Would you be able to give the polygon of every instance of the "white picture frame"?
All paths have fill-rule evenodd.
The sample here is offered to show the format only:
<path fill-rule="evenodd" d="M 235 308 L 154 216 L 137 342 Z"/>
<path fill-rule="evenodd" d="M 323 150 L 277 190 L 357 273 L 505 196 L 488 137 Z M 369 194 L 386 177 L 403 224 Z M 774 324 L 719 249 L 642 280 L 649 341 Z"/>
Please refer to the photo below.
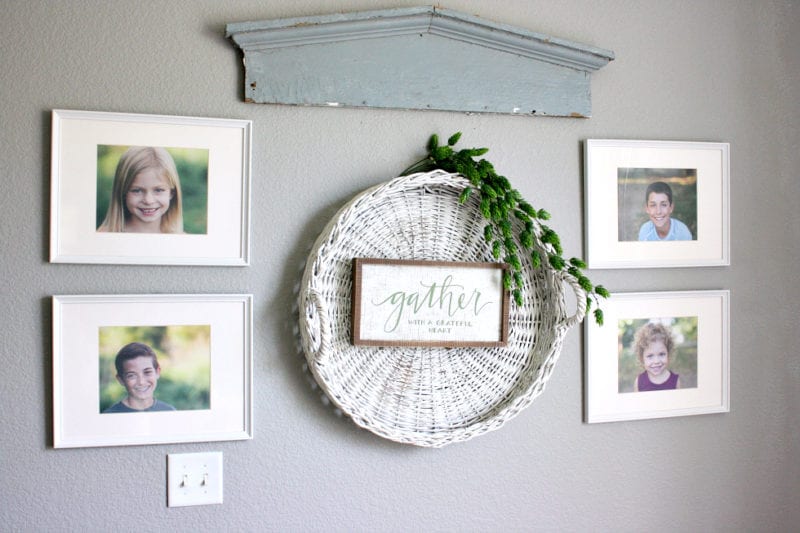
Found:
<path fill-rule="evenodd" d="M 352 337 L 354 345 L 373 346 L 461 347 L 502 347 L 508 343 L 509 292 L 503 287 L 503 276 L 509 267 L 503 263 L 404 260 L 376 258 L 354 258 L 353 265 Z"/>
<path fill-rule="evenodd" d="M 55 109 L 52 115 L 50 262 L 58 263 L 245 266 L 249 264 L 251 136 L 253 121 L 247 120 L 136 114 Z M 171 188 L 168 205 L 163 212 L 183 221 L 150 233 L 137 233 L 134 226 L 128 224 L 132 218 L 128 203 L 134 172 L 126 169 L 146 168 L 122 163 L 134 160 L 136 151 L 143 148 L 162 149 L 174 163 L 176 187 Z M 121 220 L 125 223 L 107 224 L 106 220 Z M 119 206 L 112 213 L 111 205 Z"/>
<path fill-rule="evenodd" d="M 252 439 L 252 296 L 243 294 L 181 295 L 159 295 L 57 295 L 52 297 L 53 329 L 53 442 L 54 448 L 65 448 Z M 152 408 L 138 411 L 119 406 L 141 394 L 116 378 L 118 365 L 128 370 L 124 362 L 116 361 L 124 351 L 143 344 L 149 346 L 157 358 L 133 355 L 158 371 L 157 379 L 148 386 Z M 120 395 L 107 402 L 104 393 L 117 380 Z M 186 330 L 199 330 L 198 337 L 186 337 Z M 170 334 L 173 329 L 181 330 L 180 334 Z M 155 410 L 156 402 L 164 408 Z"/>
<path fill-rule="evenodd" d="M 697 142 L 587 139 L 585 143 L 585 193 L 587 262 L 590 269 L 722 266 L 730 265 L 729 238 L 729 144 L 718 142 Z M 655 200 L 669 198 L 673 200 L 668 207 L 660 208 Z M 653 191 L 647 187 L 664 186 L 663 194 Z M 646 196 L 651 199 L 652 213 L 646 206 Z M 671 229 L 662 240 L 658 232 Z M 673 221 L 665 225 L 664 220 Z"/>
<path fill-rule="evenodd" d="M 589 423 L 658 418 L 729 412 L 729 290 L 705 290 L 697 291 L 614 293 L 603 303 L 605 318 L 603 326 L 586 320 L 585 401 L 585 421 Z M 669 357 L 666 366 L 670 378 L 675 378 L 677 388 L 669 388 L 669 379 L 661 386 L 666 390 L 651 390 L 660 386 L 650 384 L 650 374 L 641 362 L 650 353 L 657 355 L 658 350 L 649 350 L 664 338 L 664 331 L 670 336 L 671 346 L 664 342 Z"/>

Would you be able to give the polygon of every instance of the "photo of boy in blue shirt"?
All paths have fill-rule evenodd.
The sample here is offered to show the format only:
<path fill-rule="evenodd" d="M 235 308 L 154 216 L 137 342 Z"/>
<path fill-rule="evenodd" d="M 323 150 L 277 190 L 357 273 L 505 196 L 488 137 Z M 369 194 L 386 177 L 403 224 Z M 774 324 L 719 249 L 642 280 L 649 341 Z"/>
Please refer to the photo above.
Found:
<path fill-rule="evenodd" d="M 638 241 L 660 241 L 693 240 L 691 232 L 687 226 L 679 220 L 671 217 L 674 207 L 672 189 L 666 182 L 656 181 L 647 186 L 645 197 L 645 210 L 649 218 L 639 229 Z"/>

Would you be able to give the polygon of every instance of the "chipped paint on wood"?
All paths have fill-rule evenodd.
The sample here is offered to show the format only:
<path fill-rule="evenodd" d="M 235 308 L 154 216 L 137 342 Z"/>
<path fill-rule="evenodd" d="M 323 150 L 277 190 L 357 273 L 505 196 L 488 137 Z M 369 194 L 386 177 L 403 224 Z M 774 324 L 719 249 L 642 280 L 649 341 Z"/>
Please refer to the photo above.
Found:
<path fill-rule="evenodd" d="M 250 102 L 324 106 L 417 109 L 544 116 L 591 117 L 591 73 L 613 60 L 613 52 L 548 36 L 435 7 L 425 7 L 228 24 L 227 36 L 243 50 L 245 57 L 245 100 Z"/>

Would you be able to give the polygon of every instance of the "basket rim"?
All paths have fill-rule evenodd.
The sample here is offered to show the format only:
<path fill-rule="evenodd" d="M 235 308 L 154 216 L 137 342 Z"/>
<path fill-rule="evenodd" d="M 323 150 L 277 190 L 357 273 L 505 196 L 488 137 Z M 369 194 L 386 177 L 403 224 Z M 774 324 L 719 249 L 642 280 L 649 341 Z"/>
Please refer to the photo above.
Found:
<path fill-rule="evenodd" d="M 332 268 L 329 263 L 321 260 L 342 236 L 343 228 L 357 210 L 370 207 L 370 201 L 391 190 L 421 190 L 426 194 L 432 193 L 438 184 L 457 191 L 469 186 L 469 181 L 461 175 L 440 170 L 433 170 L 394 178 L 368 188 L 357 194 L 342 206 L 326 225 L 316 240 L 307 260 L 300 287 L 299 303 L 301 340 L 309 369 L 320 387 L 330 400 L 357 425 L 379 436 L 398 442 L 428 447 L 437 447 L 456 442 L 461 442 L 501 427 L 525 408 L 543 391 L 558 358 L 566 331 L 584 319 L 580 302 L 585 301 L 585 293 L 574 281 L 548 264 L 542 264 L 543 273 L 552 278 L 553 299 L 563 307 L 564 284 L 572 288 L 579 303 L 576 313 L 570 317 L 565 311 L 552 325 L 552 341 L 546 348 L 538 376 L 531 380 L 525 389 L 497 404 L 498 408 L 485 418 L 480 418 L 466 425 L 433 431 L 428 426 L 401 430 L 378 423 L 363 414 L 349 397 L 340 397 L 340 390 L 331 379 L 323 360 L 329 351 L 335 349 L 326 337 L 330 310 L 324 296 L 314 284 L 323 269 Z M 375 350 L 375 347 L 361 346 L 348 348 L 360 350 Z M 533 343 L 528 356 L 538 347 Z M 423 348 L 434 351 L 442 348 Z M 395 259 L 417 259 L 399 257 Z M 446 348 L 452 351 L 460 348 Z M 459 205 L 457 209 L 466 208 Z"/>

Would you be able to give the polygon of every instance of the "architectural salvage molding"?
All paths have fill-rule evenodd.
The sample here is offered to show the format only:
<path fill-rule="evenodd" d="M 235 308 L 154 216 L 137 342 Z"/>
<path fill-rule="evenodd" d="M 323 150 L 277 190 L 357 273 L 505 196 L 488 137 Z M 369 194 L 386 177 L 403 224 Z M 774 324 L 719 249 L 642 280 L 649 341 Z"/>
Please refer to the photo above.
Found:
<path fill-rule="evenodd" d="M 411 109 L 582 117 L 591 116 L 591 74 L 615 58 L 613 52 L 549 36 L 437 7 L 419 7 L 227 24 L 226 35 L 244 52 L 245 76 L 245 101 L 257 103 Z"/>

